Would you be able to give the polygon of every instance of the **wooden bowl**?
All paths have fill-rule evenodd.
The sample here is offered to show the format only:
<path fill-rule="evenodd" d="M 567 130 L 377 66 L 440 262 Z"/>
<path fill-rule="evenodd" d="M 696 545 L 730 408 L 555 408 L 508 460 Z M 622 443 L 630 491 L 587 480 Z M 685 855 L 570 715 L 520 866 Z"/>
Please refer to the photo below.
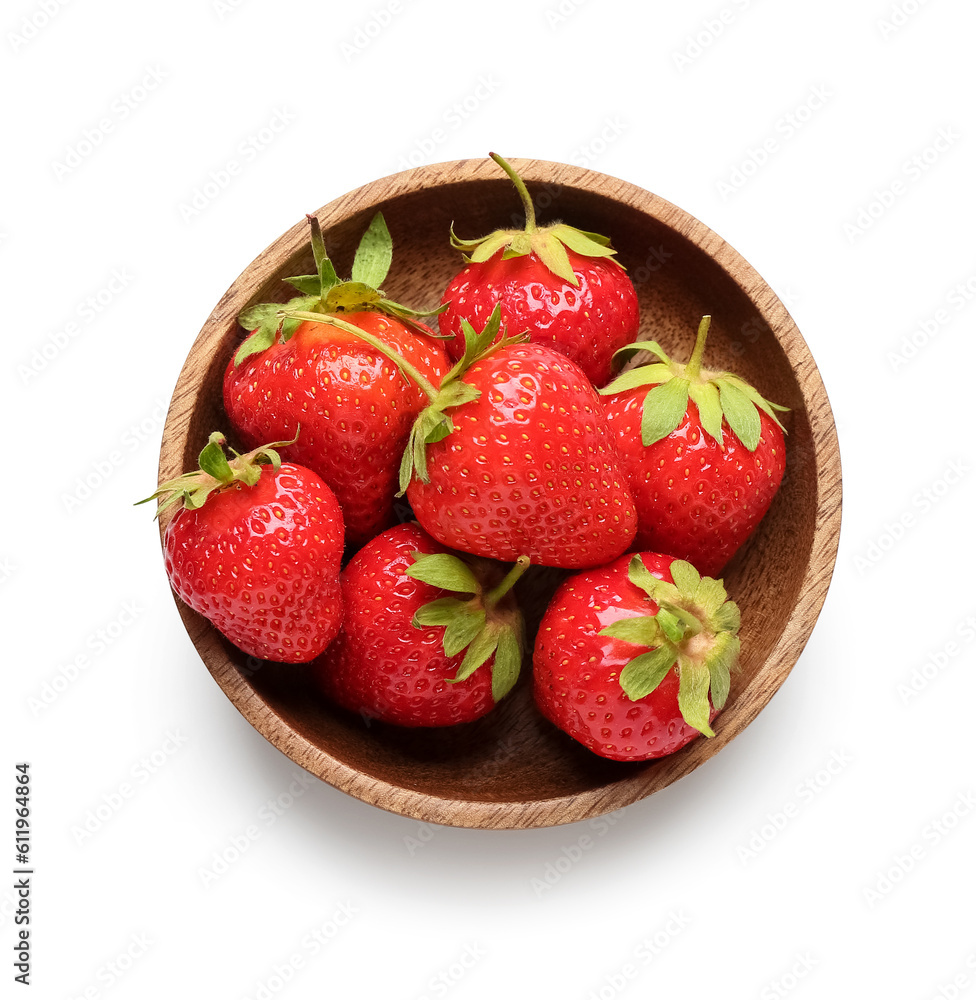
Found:
<path fill-rule="evenodd" d="M 655 339 L 678 358 L 688 357 L 701 315 L 712 314 L 708 366 L 733 368 L 769 398 L 790 407 L 787 469 L 782 488 L 764 521 L 724 574 L 728 592 L 742 609 L 742 661 L 712 739 L 699 738 L 671 757 L 643 763 L 619 763 L 598 758 L 541 718 L 532 701 L 528 656 L 518 687 L 488 717 L 446 730 L 407 730 L 367 721 L 327 704 L 307 683 L 307 670 L 250 659 L 222 638 L 208 622 L 177 600 L 186 629 L 215 680 L 246 719 L 280 751 L 328 783 L 367 802 L 419 820 L 471 828 L 531 828 L 579 821 L 626 806 L 686 775 L 722 749 L 755 718 L 786 678 L 808 639 L 826 595 L 836 556 L 841 508 L 841 478 L 837 438 L 828 399 L 812 356 L 785 307 L 748 263 L 712 231 L 673 204 L 621 180 L 568 165 L 532 160 L 513 160 L 536 202 L 540 223 L 560 218 L 580 228 L 609 235 L 640 294 L 642 337 Z M 383 211 L 394 240 L 393 267 L 384 287 L 390 299 L 433 308 L 462 262 L 447 240 L 450 224 L 465 238 L 521 223 L 520 203 L 510 181 L 490 159 L 442 163 L 394 174 L 342 196 L 316 212 L 339 276 L 348 276 L 355 246 L 376 211 Z M 163 434 L 159 472 L 161 482 L 196 467 L 198 453 L 212 430 L 230 430 L 221 402 L 222 375 L 242 332 L 235 321 L 240 310 L 257 301 L 284 301 L 295 293 L 281 278 L 313 271 L 307 222 L 302 219 L 259 256 L 224 294 L 194 342 L 175 389 Z M 520 593 L 532 628 L 562 572 L 548 570 L 522 579 Z"/>

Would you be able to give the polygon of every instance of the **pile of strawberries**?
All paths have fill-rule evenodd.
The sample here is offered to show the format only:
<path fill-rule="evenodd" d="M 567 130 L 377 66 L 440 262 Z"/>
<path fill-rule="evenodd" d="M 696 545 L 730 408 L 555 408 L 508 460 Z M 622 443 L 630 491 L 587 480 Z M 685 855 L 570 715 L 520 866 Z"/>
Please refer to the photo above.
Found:
<path fill-rule="evenodd" d="M 367 719 L 409 727 L 457 725 L 483 716 L 514 687 L 525 655 L 531 652 L 535 702 L 545 717 L 595 753 L 615 760 L 643 760 L 673 752 L 709 728 L 726 699 L 739 652 L 739 613 L 717 576 L 766 513 L 783 477 L 786 448 L 777 409 L 738 376 L 701 367 L 710 317 L 702 318 L 688 363 L 671 360 L 655 341 L 639 341 L 637 293 L 606 238 L 562 223 L 539 226 L 525 185 L 504 159 L 491 155 L 511 178 L 525 206 L 526 227 L 468 241 L 449 235 L 465 262 L 444 292 L 435 333 L 419 313 L 387 299 L 381 287 L 391 266 L 392 242 L 381 214 L 362 236 L 348 281 L 337 277 L 316 218 L 309 217 L 316 273 L 288 279 L 299 294 L 289 302 L 257 305 L 239 317 L 248 333 L 226 369 L 223 406 L 239 453 L 216 431 L 200 455 L 200 468 L 161 486 L 151 499 L 176 510 L 164 534 L 165 566 L 175 593 L 250 656 L 308 666 L 326 699 Z M 531 651 L 513 587 L 531 565 L 566 570 L 542 618 Z M 403 520 L 404 496 L 413 519 Z"/>

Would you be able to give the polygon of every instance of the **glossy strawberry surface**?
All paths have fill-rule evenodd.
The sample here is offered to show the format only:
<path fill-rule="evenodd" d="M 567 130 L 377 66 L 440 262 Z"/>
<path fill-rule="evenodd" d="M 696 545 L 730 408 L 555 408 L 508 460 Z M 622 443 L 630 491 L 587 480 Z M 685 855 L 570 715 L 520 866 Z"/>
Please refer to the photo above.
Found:
<path fill-rule="evenodd" d="M 434 537 L 455 549 L 508 562 L 526 554 L 533 563 L 573 569 L 605 563 L 626 550 L 635 535 L 636 513 L 626 482 L 615 458 L 600 398 L 577 366 L 560 353 L 541 345 L 526 343 L 502 347 L 472 365 L 462 379 L 480 391 L 480 397 L 449 410 L 454 429 L 445 439 L 427 445 L 427 483 L 414 477 L 406 493 L 418 521 Z"/>
<path fill-rule="evenodd" d="M 503 259 L 501 251 L 483 263 L 470 263 L 449 283 L 441 302 L 449 305 L 439 318 L 439 330 L 454 337 L 446 344 L 454 357 L 460 357 L 465 349 L 460 320 L 466 319 L 478 331 L 484 327 L 496 303 L 501 302 L 502 321 L 510 334 L 527 332 L 531 341 L 554 348 L 576 362 L 593 384 L 600 388 L 610 379 L 613 352 L 637 338 L 639 320 L 637 293 L 623 268 L 610 259 L 586 257 L 567 250 L 578 287 L 551 272 L 535 254 Z"/>
<path fill-rule="evenodd" d="M 412 423 L 428 400 L 423 391 L 404 376 L 395 363 L 347 331 L 323 323 L 303 322 L 287 342 L 275 344 L 237 364 L 229 363 L 224 380 L 224 405 L 234 430 L 248 449 L 268 440 L 290 440 L 298 433 L 298 442 L 281 449 L 282 456 L 316 471 L 335 493 L 343 510 L 348 543 L 360 544 L 393 522 L 399 460 Z M 416 333 L 398 319 L 374 311 L 345 312 L 341 319 L 383 340 L 436 385 L 451 364 L 438 340 Z"/>
<path fill-rule="evenodd" d="M 641 442 L 641 410 L 648 389 L 644 387 L 606 397 L 606 417 L 637 509 L 638 527 L 633 549 L 657 551 L 690 561 L 703 575 L 717 577 L 767 513 L 785 472 L 785 444 L 782 430 L 764 413 L 760 413 L 761 434 L 755 451 L 750 452 L 725 424 L 722 445 L 703 431 L 697 408 L 691 401 L 684 419 L 669 436 L 646 447 Z"/>
<path fill-rule="evenodd" d="M 542 619 L 536 638 L 533 660 L 534 698 L 542 714 L 560 729 L 598 755 L 614 760 L 633 761 L 650 759 L 673 753 L 701 734 L 683 720 L 678 703 L 679 678 L 673 667 L 651 694 L 633 702 L 620 687 L 620 673 L 633 658 L 650 649 L 597 633 L 621 619 L 640 617 L 657 612 L 657 605 L 628 580 L 629 554 L 607 565 L 574 575 L 559 586 Z M 641 553 L 641 558 L 652 576 L 671 583 L 671 557 L 655 553 Z"/>
<path fill-rule="evenodd" d="M 452 682 L 465 653 L 447 657 L 442 648 L 444 627 L 415 627 L 411 622 L 420 608 L 448 592 L 407 575 L 416 553 L 429 554 L 449 551 L 414 524 L 408 523 L 389 528 L 366 544 L 350 561 L 340 577 L 345 606 L 345 623 L 337 639 L 315 663 L 316 678 L 325 694 L 339 705 L 368 718 L 408 727 L 434 727 L 458 724 L 479 718 L 493 707 L 490 661 L 461 682 Z"/>
<path fill-rule="evenodd" d="M 257 658 L 304 664 L 321 653 L 338 632 L 343 614 L 338 578 L 343 547 L 343 523 L 338 501 L 319 476 L 301 467 L 284 462 L 277 473 L 265 466 L 255 486 L 237 484 L 212 493 L 200 509 L 179 508 L 164 532 L 165 567 L 174 591 L 185 603 L 211 621 L 223 635 L 245 652 Z"/>

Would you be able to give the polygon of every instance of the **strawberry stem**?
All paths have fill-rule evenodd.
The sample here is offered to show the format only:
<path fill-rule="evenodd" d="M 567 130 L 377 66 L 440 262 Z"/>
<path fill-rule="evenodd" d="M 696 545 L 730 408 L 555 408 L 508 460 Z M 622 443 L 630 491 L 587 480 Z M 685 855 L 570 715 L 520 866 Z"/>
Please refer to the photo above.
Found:
<path fill-rule="evenodd" d="M 313 215 L 306 213 L 306 218 L 309 223 L 311 232 L 311 237 L 310 237 L 314 260 L 317 274 L 320 272 L 323 260 L 327 259 L 327 255 L 322 232 L 318 219 Z"/>
<path fill-rule="evenodd" d="M 228 460 L 224 452 L 227 438 L 220 432 L 212 432 L 198 459 L 199 468 L 159 485 L 152 495 L 138 502 L 136 505 L 157 500 L 156 518 L 172 505 L 181 503 L 184 508 L 192 510 L 201 507 L 211 494 L 237 484 L 253 487 L 261 477 L 261 465 L 271 465 L 276 472 L 280 467 L 281 459 L 277 449 L 294 444 L 298 439 L 298 430 L 295 437 L 288 441 L 275 442 L 255 449 L 243 455 L 230 448 L 234 457 Z"/>
<path fill-rule="evenodd" d="M 433 401 L 438 391 L 429 380 L 395 350 L 378 338 L 361 329 L 334 316 L 300 310 L 290 310 L 286 309 L 281 312 L 286 318 L 319 323 L 333 326 L 356 337 L 368 344 L 395 364 L 404 376 L 415 383 L 427 396 L 429 400 Z"/>
<path fill-rule="evenodd" d="M 696 379 L 700 375 L 703 356 L 711 319 L 711 315 L 704 315 L 700 322 L 692 355 L 685 368 L 685 375 L 691 379 Z"/>
<path fill-rule="evenodd" d="M 537 227 L 534 204 L 525 184 L 507 161 L 498 154 L 492 152 L 488 155 L 503 169 L 512 181 L 523 203 L 526 216 L 525 232 L 530 233 L 534 232 Z"/>
<path fill-rule="evenodd" d="M 530 558 L 521 554 L 501 582 L 485 594 L 482 600 L 483 606 L 486 612 L 490 613 L 498 603 L 511 589 L 528 568 L 530 564 Z"/>

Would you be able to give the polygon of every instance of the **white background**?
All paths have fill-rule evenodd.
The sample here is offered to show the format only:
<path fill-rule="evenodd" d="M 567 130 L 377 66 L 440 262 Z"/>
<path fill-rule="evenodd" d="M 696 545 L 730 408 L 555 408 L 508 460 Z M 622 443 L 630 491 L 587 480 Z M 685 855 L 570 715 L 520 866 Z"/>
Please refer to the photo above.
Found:
<path fill-rule="evenodd" d="M 641 3 L 503 0 L 482 6 L 431 0 L 313 3 L 308 0 L 6 1 L 1 17 L 3 132 L 0 264 L 7 305 L 0 384 L 7 452 L 0 544 L 4 653 L 0 870 L 13 869 L 13 764 L 29 760 L 33 776 L 33 989 L 41 998 L 316 997 L 654 996 L 700 998 L 976 996 L 974 678 L 973 505 L 976 498 L 972 414 L 976 264 L 971 242 L 976 164 L 972 49 L 976 12 L 968 0 Z M 817 360 L 838 421 L 844 466 L 844 527 L 835 578 L 813 638 L 785 685 L 751 727 L 698 772 L 609 819 L 523 833 L 430 827 L 368 806 L 305 775 L 252 730 L 213 682 L 183 631 L 163 571 L 151 509 L 131 505 L 153 489 L 165 406 L 195 334 L 228 284 L 283 230 L 347 190 L 412 164 L 486 155 L 488 151 L 581 164 L 654 191 L 701 219 L 745 256 L 787 304 Z M 13 874 L 0 880 L 4 982 L 13 982 Z"/>

